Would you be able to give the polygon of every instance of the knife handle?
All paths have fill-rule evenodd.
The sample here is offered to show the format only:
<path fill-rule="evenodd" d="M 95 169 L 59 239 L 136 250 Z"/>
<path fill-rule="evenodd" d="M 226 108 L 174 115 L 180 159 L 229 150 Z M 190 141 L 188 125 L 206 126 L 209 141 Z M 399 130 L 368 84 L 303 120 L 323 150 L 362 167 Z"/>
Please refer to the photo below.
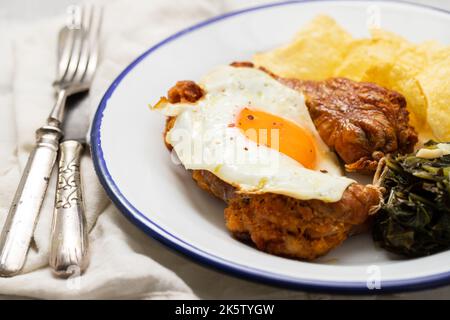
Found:
<path fill-rule="evenodd" d="M 0 276 L 12 276 L 17 274 L 22 270 L 34 231 L 39 214 L 45 195 L 54 164 L 56 160 L 59 142 L 62 135 L 61 130 L 54 126 L 45 126 L 37 130 L 36 135 L 36 146 L 30 155 L 15 195 L 0 237 Z"/>
<path fill-rule="evenodd" d="M 60 154 L 58 176 L 58 183 L 56 193 L 55 204 L 51 235 L 51 249 L 49 263 L 56 275 L 61 276 L 69 276 L 75 272 L 82 273 L 88 265 L 88 238 L 84 208 L 83 195 L 80 173 L 80 161 L 83 151 L 83 147 L 81 143 L 73 140 L 69 140 L 60 144 Z"/>

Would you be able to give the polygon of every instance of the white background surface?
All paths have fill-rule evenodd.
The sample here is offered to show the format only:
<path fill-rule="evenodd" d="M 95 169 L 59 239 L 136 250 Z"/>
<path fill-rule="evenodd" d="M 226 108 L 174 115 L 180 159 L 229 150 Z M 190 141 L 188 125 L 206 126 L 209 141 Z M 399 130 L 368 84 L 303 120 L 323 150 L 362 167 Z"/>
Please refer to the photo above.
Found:
<path fill-rule="evenodd" d="M 176 268 L 175 272 L 187 282 L 200 297 L 205 298 L 251 298 L 255 297 L 276 298 L 328 298 L 333 297 L 328 295 L 306 294 L 294 291 L 278 289 L 273 287 L 248 282 L 224 275 L 220 277 L 224 283 L 215 283 L 218 273 L 199 266 L 197 276 L 193 276 L 191 267 L 185 269 L 189 272 L 184 272 L 183 268 Z M 16 24 L 43 19 L 62 13 L 67 5 L 81 1 L 55 0 L 43 0 L 39 1 L 25 0 L 18 0 L 14 1 L 0 0 L 0 28 L 6 28 L 12 24 Z M 382 298 L 415 297 L 413 298 L 450 298 L 450 291 L 447 287 L 439 289 L 420 293 L 401 295 L 390 295 L 382 296 Z M 422 0 L 420 1 L 410 1 L 441 7 L 450 10 L 450 0 L 434 0 L 430 1 Z M 240 6 L 244 7 L 259 3 L 274 2 L 264 0 L 262 1 L 239 1 Z M 171 269 L 171 266 L 166 264 L 163 256 L 160 263 Z M 183 260 L 183 264 L 187 264 L 184 258 L 179 258 Z M 161 246 L 161 250 L 166 250 L 165 247 Z M 167 260 L 173 261 L 173 257 Z"/>
<path fill-rule="evenodd" d="M 0 0 L 0 26 L 14 22 L 28 21 L 42 19 L 56 15 L 61 14 L 68 5 L 73 4 L 80 3 L 81 0 L 15 0 Z M 409 2 L 428 5 L 450 10 L 450 0 L 409 0 Z M 246 7 L 263 3 L 275 2 L 277 0 L 246 0 L 248 1 L 235 0 L 239 7 Z"/>

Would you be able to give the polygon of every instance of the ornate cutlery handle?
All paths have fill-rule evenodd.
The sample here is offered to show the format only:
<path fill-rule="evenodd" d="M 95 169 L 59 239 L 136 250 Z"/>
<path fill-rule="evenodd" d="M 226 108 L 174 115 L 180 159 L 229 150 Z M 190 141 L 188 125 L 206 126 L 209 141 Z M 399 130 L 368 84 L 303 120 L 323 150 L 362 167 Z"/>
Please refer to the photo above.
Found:
<path fill-rule="evenodd" d="M 81 273 L 86 267 L 88 263 L 87 254 L 88 250 L 88 239 L 84 209 L 83 197 L 80 173 L 80 161 L 83 149 L 82 144 L 76 141 L 71 140 L 60 143 L 60 154 L 58 178 L 58 183 L 56 195 L 51 237 L 51 250 L 49 262 L 55 273 L 60 276 L 69 276 L 75 272 Z"/>
<path fill-rule="evenodd" d="M 20 272 L 23 267 L 36 224 L 37 220 L 47 188 L 54 164 L 56 160 L 59 142 L 62 135 L 61 130 L 55 126 L 45 126 L 37 130 L 36 135 L 37 142 L 36 146 L 30 155 L 19 184 L 4 226 L 0 238 L 0 276 L 12 276 Z"/>

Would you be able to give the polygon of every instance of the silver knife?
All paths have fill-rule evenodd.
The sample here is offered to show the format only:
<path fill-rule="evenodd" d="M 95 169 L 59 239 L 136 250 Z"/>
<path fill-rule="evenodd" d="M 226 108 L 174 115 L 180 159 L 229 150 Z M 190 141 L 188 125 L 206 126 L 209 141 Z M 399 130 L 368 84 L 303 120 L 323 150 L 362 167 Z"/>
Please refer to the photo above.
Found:
<path fill-rule="evenodd" d="M 58 176 L 55 203 L 51 233 L 51 244 L 49 260 L 49 264 L 56 275 L 61 276 L 79 275 L 85 270 L 88 264 L 88 237 L 83 196 L 83 188 L 80 171 L 80 166 L 89 126 L 89 119 L 88 102 L 82 98 L 86 97 L 80 95 L 72 97 L 80 99 L 68 111 L 62 127 L 64 133 L 64 137 L 59 149 Z M 88 65 L 84 76 L 93 76 L 99 59 L 99 38 L 102 21 L 102 7 L 86 6 L 81 13 L 81 28 L 85 30 L 87 43 L 79 59 L 79 63 L 84 62 Z"/>
<path fill-rule="evenodd" d="M 85 270 L 88 265 L 89 260 L 88 253 L 88 232 L 86 224 L 86 220 L 83 195 L 83 186 L 81 176 L 81 159 L 86 150 L 86 138 L 89 127 L 88 108 L 87 101 L 78 101 L 79 106 L 70 107 L 63 128 L 65 134 L 64 139 L 60 145 L 60 152 L 58 166 L 58 176 L 52 227 L 51 232 L 51 245 L 49 263 L 56 275 L 61 276 L 69 276 L 73 274 L 80 274 Z"/>
<path fill-rule="evenodd" d="M 98 41 L 102 16 L 102 10 L 90 5 L 80 7 L 71 5 L 68 10 L 68 23 L 59 31 L 57 52 L 58 62 L 56 79 L 53 86 L 57 95 L 57 99 L 45 125 L 38 129 L 36 137 L 36 145 L 29 157 L 0 236 L 0 276 L 13 276 L 19 273 L 23 268 L 39 214 L 46 192 L 50 176 L 56 160 L 60 140 L 62 135 L 61 125 L 65 119 L 66 99 L 71 96 L 89 90 L 96 69 L 98 57 Z"/>

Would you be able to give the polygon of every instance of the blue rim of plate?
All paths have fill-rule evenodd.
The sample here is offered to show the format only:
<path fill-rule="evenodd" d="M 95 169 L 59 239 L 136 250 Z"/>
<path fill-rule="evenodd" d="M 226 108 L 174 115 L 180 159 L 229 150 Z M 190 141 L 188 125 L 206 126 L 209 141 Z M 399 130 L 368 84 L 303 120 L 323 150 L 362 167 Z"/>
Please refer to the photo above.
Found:
<path fill-rule="evenodd" d="M 390 280 L 381 282 L 381 289 L 375 290 L 369 290 L 365 282 L 331 281 L 315 280 L 295 278 L 265 271 L 231 262 L 206 252 L 178 238 L 174 235 L 163 229 L 132 205 L 121 192 L 108 170 L 101 145 L 101 126 L 104 112 L 109 99 L 124 77 L 145 58 L 162 46 L 184 35 L 209 25 L 231 17 L 254 11 L 268 9 L 274 7 L 314 2 L 338 2 L 338 0 L 292 0 L 281 2 L 271 3 L 230 12 L 217 16 L 196 24 L 180 31 L 163 40 L 150 48 L 138 57 L 120 73 L 110 86 L 104 95 L 95 114 L 91 128 L 91 148 L 94 167 L 101 183 L 111 200 L 124 215 L 147 234 L 169 247 L 183 254 L 194 261 L 221 271 L 246 279 L 286 288 L 319 292 L 348 293 L 376 294 L 381 293 L 411 291 L 441 286 L 450 283 L 450 271 L 443 273 L 422 277 L 402 280 Z M 415 7 L 430 9 L 438 12 L 442 12 L 450 15 L 450 11 L 426 5 L 417 4 L 405 1 L 379 0 L 381 2 L 402 4 Z M 351 2 L 368 2 L 359 0 L 350 0 Z"/>

